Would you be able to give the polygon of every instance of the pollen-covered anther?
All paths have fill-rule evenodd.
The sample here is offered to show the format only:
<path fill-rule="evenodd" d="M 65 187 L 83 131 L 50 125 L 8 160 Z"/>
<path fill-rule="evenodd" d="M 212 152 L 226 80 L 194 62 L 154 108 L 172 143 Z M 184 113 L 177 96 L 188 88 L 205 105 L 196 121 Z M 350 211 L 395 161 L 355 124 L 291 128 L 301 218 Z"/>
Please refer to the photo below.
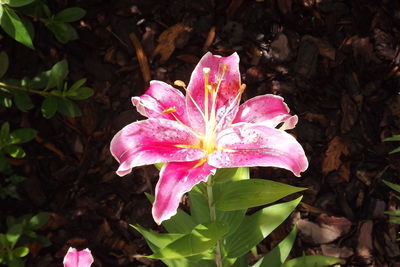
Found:
<path fill-rule="evenodd" d="M 177 81 L 174 81 L 174 85 L 180 87 L 186 88 L 186 85 L 183 81 L 179 80 L 175 80 Z"/>
<path fill-rule="evenodd" d="M 172 113 L 176 112 L 176 108 L 174 107 L 169 107 L 161 112 L 164 114 Z"/>
<path fill-rule="evenodd" d="M 227 72 L 229 67 L 228 66 L 227 64 L 222 64 L 222 70 L 223 72 Z"/>

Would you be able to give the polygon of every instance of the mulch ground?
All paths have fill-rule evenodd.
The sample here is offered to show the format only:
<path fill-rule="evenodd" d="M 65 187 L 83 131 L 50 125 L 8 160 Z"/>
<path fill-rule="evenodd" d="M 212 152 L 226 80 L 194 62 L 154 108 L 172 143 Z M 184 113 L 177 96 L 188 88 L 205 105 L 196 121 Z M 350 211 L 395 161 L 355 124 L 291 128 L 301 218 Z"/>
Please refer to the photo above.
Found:
<path fill-rule="evenodd" d="M 150 253 L 144 239 L 128 225 L 137 224 L 162 231 L 152 220 L 150 205 L 143 192 L 153 193 L 159 172 L 152 166 L 137 168 L 128 176 L 121 178 L 114 173 L 118 165 L 109 152 L 109 143 L 114 134 L 125 125 L 142 118 L 131 105 L 130 97 L 142 94 L 150 78 L 171 83 L 178 79 L 187 82 L 196 63 L 207 50 L 224 56 L 238 51 L 243 83 L 247 84 L 244 99 L 262 94 L 271 93 L 283 96 L 294 114 L 299 116 L 299 124 L 292 132 L 304 147 L 310 162 L 310 168 L 299 178 L 284 170 L 268 168 L 252 168 L 252 177 L 265 178 L 309 188 L 304 194 L 303 202 L 288 221 L 258 246 L 260 254 L 267 252 L 287 234 L 293 222 L 299 222 L 300 234 L 290 256 L 300 256 L 304 253 L 339 256 L 347 261 L 344 266 L 400 266 L 400 251 L 398 243 L 398 226 L 389 223 L 384 211 L 397 209 L 399 203 L 392 191 L 382 183 L 382 179 L 399 183 L 399 154 L 387 154 L 400 144 L 383 142 L 384 138 L 400 133 L 399 65 L 400 61 L 400 4 L 396 1 L 271 0 L 139 1 L 131 0 L 109 1 L 104 0 L 58 1 L 51 4 L 56 9 L 77 5 L 87 10 L 87 16 L 77 24 L 80 40 L 61 45 L 42 25 L 36 24 L 36 50 L 32 51 L 5 38 L 2 46 L 10 55 L 11 68 L 7 75 L 14 77 L 32 76 L 39 70 L 45 70 L 61 59 L 67 59 L 70 67 L 70 82 L 85 77 L 96 93 L 93 97 L 80 103 L 84 116 L 77 118 L 56 117 L 50 120 L 43 119 L 39 112 L 22 113 L 1 109 L 0 113 L 15 124 L 37 129 L 42 142 L 32 142 L 26 145 L 27 157 L 17 171 L 28 178 L 19 189 L 22 200 L 5 199 L 0 209 L 0 214 L 18 216 L 29 212 L 48 211 L 53 215 L 41 232 L 49 237 L 53 245 L 45 248 L 33 243 L 27 266 L 59 266 L 69 246 L 80 248 L 90 247 L 96 260 L 94 266 L 163 266 L 159 262 L 134 256 Z"/>

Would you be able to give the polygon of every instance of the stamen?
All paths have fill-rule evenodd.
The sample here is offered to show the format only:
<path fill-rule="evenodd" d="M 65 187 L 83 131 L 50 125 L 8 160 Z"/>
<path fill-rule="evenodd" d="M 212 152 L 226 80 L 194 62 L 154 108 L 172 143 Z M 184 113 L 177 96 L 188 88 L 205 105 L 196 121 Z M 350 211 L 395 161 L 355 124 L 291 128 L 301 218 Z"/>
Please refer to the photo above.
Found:
<path fill-rule="evenodd" d="M 209 82 L 209 78 L 210 68 L 206 68 L 208 67 L 204 68 L 203 67 L 204 79 L 204 98 L 205 96 L 204 105 L 204 111 L 206 123 L 207 123 L 208 119 L 209 112 L 208 109 L 208 100 L 209 86 L 210 88 Z"/>
<path fill-rule="evenodd" d="M 199 160 L 199 162 L 192 168 L 196 168 L 204 164 L 207 160 L 207 158 L 203 158 Z"/>
<path fill-rule="evenodd" d="M 175 86 L 182 87 L 185 89 L 186 89 L 186 85 L 183 81 L 179 80 L 176 80 L 174 83 Z"/>
<path fill-rule="evenodd" d="M 175 147 L 182 148 L 200 148 L 198 146 L 190 145 L 181 144 L 178 144 L 174 145 Z"/>
<path fill-rule="evenodd" d="M 169 113 L 174 117 L 174 119 L 188 130 L 199 139 L 202 140 L 205 138 L 201 135 L 197 133 L 191 128 L 185 124 L 178 118 L 176 116 L 173 112 Z"/>
<path fill-rule="evenodd" d="M 221 126 L 221 124 L 232 109 L 234 106 L 236 101 L 240 100 L 240 98 L 246 87 L 246 84 L 242 84 L 240 87 L 238 94 L 235 97 L 231 104 L 223 115 L 220 119 L 218 123 L 214 129 L 214 134 L 215 134 L 217 129 Z"/>
<path fill-rule="evenodd" d="M 162 111 L 163 114 L 171 113 L 176 112 L 176 108 L 174 107 L 170 107 Z"/>

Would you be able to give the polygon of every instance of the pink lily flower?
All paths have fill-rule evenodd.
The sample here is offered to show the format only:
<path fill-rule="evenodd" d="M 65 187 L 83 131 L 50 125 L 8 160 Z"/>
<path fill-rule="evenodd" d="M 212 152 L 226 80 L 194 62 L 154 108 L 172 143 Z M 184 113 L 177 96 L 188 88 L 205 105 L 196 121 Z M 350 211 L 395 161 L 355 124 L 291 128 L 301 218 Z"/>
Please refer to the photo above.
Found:
<path fill-rule="evenodd" d="M 91 265 L 94 261 L 93 257 L 89 249 L 87 248 L 83 250 L 79 251 L 78 251 L 74 248 L 70 247 L 65 256 L 63 261 L 64 267 L 90 267 Z"/>
<path fill-rule="evenodd" d="M 148 89 L 141 97 L 133 97 L 132 101 L 139 113 L 149 118 L 148 119 L 131 123 L 118 132 L 112 140 L 110 149 L 112 154 L 120 164 L 116 174 L 123 176 L 131 172 L 133 167 L 165 162 L 160 172 L 160 178 L 156 187 L 152 212 L 154 220 L 159 224 L 175 215 L 182 196 L 200 182 L 206 182 L 209 176 L 215 174 L 216 168 L 225 168 L 247 166 L 270 166 L 284 168 L 291 171 L 297 176 L 308 168 L 308 162 L 303 149 L 294 137 L 283 130 L 294 128 L 299 118 L 289 114 L 289 110 L 282 97 L 271 95 L 262 95 L 249 100 L 239 106 L 241 95 L 246 87 L 241 82 L 239 70 L 239 56 L 235 53 L 227 57 L 215 56 L 208 52 L 202 58 L 193 72 L 187 89 L 182 81 L 176 81 L 175 85 L 183 87 L 186 92 L 186 97 L 177 89 L 161 81 L 151 81 Z"/>

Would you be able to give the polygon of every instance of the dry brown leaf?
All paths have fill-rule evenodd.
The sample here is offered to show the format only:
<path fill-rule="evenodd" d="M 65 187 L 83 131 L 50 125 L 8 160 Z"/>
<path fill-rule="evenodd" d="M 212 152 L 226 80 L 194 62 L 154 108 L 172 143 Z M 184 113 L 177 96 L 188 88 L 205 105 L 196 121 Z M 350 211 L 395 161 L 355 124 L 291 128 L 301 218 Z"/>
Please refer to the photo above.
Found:
<path fill-rule="evenodd" d="M 326 127 L 328 126 L 329 122 L 323 114 L 319 114 L 310 112 L 305 112 L 303 116 L 305 119 L 311 122 L 318 122 L 321 126 Z"/>
<path fill-rule="evenodd" d="M 314 42 L 317 46 L 319 50 L 320 55 L 328 58 L 332 60 L 335 60 L 336 55 L 336 51 L 334 47 L 329 43 L 326 41 L 309 35 L 305 35 L 302 39 L 303 40 L 310 40 Z"/>
<path fill-rule="evenodd" d="M 215 38 L 216 34 L 216 28 L 214 25 L 210 30 L 208 34 L 207 38 L 203 46 L 203 53 L 207 52 L 209 49 L 209 48 L 213 42 Z"/>
<path fill-rule="evenodd" d="M 172 26 L 167 29 L 159 36 L 158 40 L 158 44 L 153 53 L 153 57 L 160 55 L 160 61 L 161 63 L 165 63 L 170 57 L 174 51 L 176 47 L 176 39 L 182 34 L 187 33 L 191 31 L 191 28 L 181 23 L 179 23 Z"/>
<path fill-rule="evenodd" d="M 341 159 L 339 158 L 343 155 L 349 155 L 349 151 L 347 146 L 343 139 L 341 137 L 337 136 L 330 141 L 330 142 L 324 156 L 322 164 L 322 171 L 324 175 L 325 175 L 332 171 L 337 170 L 339 169 L 342 163 Z"/>
<path fill-rule="evenodd" d="M 345 133 L 351 130 L 352 127 L 355 123 L 358 117 L 359 112 L 356 104 L 350 96 L 351 95 L 347 94 L 343 89 L 341 100 L 342 118 L 340 128 L 341 126 L 341 133 Z"/>
<path fill-rule="evenodd" d="M 133 32 L 129 34 L 129 37 L 131 41 L 135 48 L 137 57 L 142 74 L 144 82 L 149 83 L 151 79 L 151 75 L 147 57 L 140 42 L 135 34 Z"/>
<path fill-rule="evenodd" d="M 354 253 L 353 249 L 352 248 L 344 247 L 340 247 L 335 244 L 322 244 L 321 247 L 322 253 L 323 255 L 335 257 L 340 258 L 347 258 L 351 257 Z"/>
<path fill-rule="evenodd" d="M 325 214 L 321 214 L 318 220 L 319 224 L 310 221 L 306 219 L 298 219 L 297 224 L 298 228 L 304 239 L 309 242 L 316 244 L 323 244 L 331 242 L 335 240 L 341 236 L 349 232 L 351 224 L 350 221 L 343 217 L 339 217 L 329 216 Z"/>
<path fill-rule="evenodd" d="M 372 235 L 373 226 L 373 222 L 372 220 L 368 220 L 362 224 L 359 230 L 358 240 L 357 249 L 356 249 L 358 256 L 359 256 L 364 259 L 368 259 L 372 258 L 372 256 L 371 252 L 373 248 Z"/>

